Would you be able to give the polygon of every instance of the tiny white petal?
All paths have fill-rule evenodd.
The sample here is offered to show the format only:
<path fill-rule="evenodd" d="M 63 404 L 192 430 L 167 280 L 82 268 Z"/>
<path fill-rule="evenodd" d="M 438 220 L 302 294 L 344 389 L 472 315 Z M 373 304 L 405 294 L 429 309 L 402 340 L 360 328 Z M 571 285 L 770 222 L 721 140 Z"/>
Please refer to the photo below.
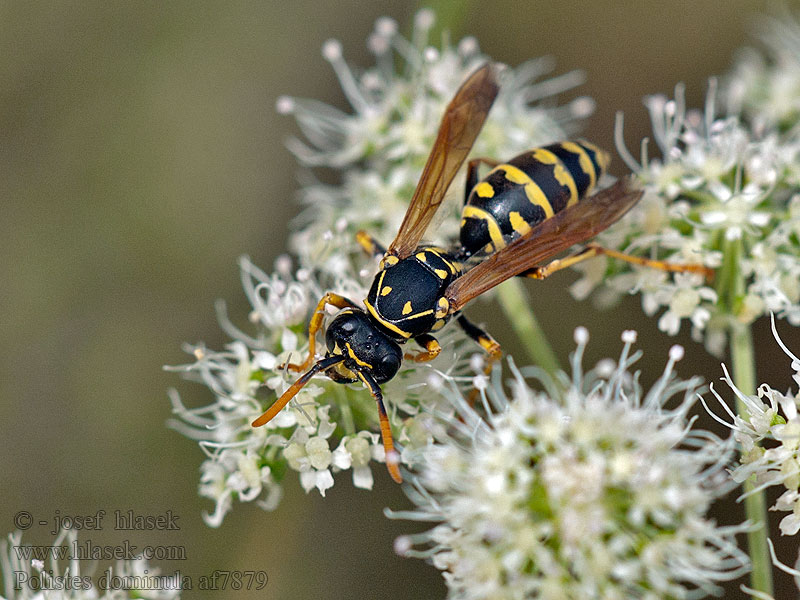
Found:
<path fill-rule="evenodd" d="M 276 102 L 276 109 L 279 114 L 286 115 L 292 113 L 294 110 L 295 105 L 294 101 L 291 97 L 287 96 L 280 96 Z"/>
<path fill-rule="evenodd" d="M 369 466 L 362 466 L 353 468 L 353 485 L 358 488 L 371 490 L 374 482 L 372 472 Z"/>
<path fill-rule="evenodd" d="M 342 55 L 342 49 L 341 42 L 335 39 L 331 39 L 326 41 L 323 45 L 322 51 L 323 57 L 327 60 L 332 61 L 341 59 Z"/>

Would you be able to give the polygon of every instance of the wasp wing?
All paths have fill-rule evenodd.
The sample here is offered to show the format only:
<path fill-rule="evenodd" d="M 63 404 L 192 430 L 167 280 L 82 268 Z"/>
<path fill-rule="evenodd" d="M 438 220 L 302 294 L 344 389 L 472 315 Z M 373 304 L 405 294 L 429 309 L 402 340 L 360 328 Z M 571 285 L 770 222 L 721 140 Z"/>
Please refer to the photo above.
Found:
<path fill-rule="evenodd" d="M 547 261 L 576 244 L 584 242 L 606 229 L 624 215 L 642 196 L 642 190 L 634 188 L 629 179 L 619 181 L 613 186 L 595 194 L 543 221 L 528 233 L 497 252 L 451 283 L 444 292 L 449 302 L 451 314 L 458 311 L 472 299 L 507 280 Z"/>
<path fill-rule="evenodd" d="M 449 186 L 464 161 L 484 123 L 499 90 L 497 76 L 499 69 L 495 64 L 487 63 L 473 73 L 461 86 L 445 111 L 436 139 L 398 233 L 386 253 L 402 259 L 408 256 L 415 250 L 442 201 Z"/>

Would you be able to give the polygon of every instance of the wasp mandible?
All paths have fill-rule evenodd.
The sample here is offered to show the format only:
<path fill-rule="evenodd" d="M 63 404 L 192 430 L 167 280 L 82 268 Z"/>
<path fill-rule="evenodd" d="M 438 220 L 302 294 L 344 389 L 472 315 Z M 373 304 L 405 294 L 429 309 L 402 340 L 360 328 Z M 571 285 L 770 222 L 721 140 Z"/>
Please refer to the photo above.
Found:
<path fill-rule="evenodd" d="M 444 327 L 452 317 L 490 355 L 490 364 L 501 356 L 500 346 L 492 337 L 461 314 L 462 308 L 472 299 L 515 275 L 541 279 L 560 269 L 599 254 L 670 271 L 690 271 L 710 275 L 705 266 L 678 265 L 630 256 L 595 245 L 562 259 L 552 260 L 555 256 L 605 230 L 638 202 L 643 192 L 626 179 L 592 195 L 597 182 L 608 167 L 609 155 L 586 141 L 567 141 L 528 151 L 504 163 L 482 158 L 469 161 L 459 243 L 448 250 L 420 243 L 445 194 L 474 144 L 499 90 L 499 65 L 486 63 L 469 76 L 447 106 L 432 149 L 399 231 L 388 249 L 362 231 L 356 239 L 369 252 L 383 257 L 363 307 L 330 291 L 319 302 L 309 324 L 309 354 L 303 363 L 285 365 L 291 371 L 304 372 L 252 426 L 257 427 L 268 423 L 314 375 L 321 372 L 340 383 L 362 382 L 376 400 L 388 471 L 395 482 L 403 482 L 380 385 L 395 376 L 404 358 L 420 362 L 434 359 L 442 349 L 432 333 Z M 326 355 L 315 362 L 316 340 L 328 304 L 340 309 L 325 331 Z M 404 354 L 401 345 L 412 339 L 422 348 L 417 354 Z M 481 162 L 493 167 L 490 173 L 480 181 L 478 171 Z"/>

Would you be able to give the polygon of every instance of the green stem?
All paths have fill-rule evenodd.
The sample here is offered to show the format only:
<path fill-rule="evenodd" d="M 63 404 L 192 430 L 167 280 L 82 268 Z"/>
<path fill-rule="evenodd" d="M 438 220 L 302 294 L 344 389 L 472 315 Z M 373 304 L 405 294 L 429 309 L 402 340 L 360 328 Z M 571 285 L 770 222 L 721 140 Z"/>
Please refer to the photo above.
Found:
<path fill-rule="evenodd" d="M 756 590 L 773 596 L 772 568 L 767 541 L 769 531 L 766 506 L 765 493 L 761 491 L 747 496 L 744 501 L 746 517 L 752 523 L 760 526 L 757 530 L 748 532 L 748 549 L 752 564 L 751 587 Z M 742 394 L 750 396 L 756 393 L 756 374 L 751 326 L 734 322 L 730 329 L 730 341 L 733 381 Z M 741 272 L 740 260 L 744 250 L 741 240 L 724 241 L 724 252 L 725 260 L 721 273 L 724 289 L 717 289 L 723 293 L 721 300 L 727 312 L 732 316 L 738 311 L 746 291 L 746 284 Z M 744 418 L 749 413 L 745 404 L 737 397 L 736 402 L 737 414 Z M 744 482 L 743 488 L 745 493 L 750 493 L 756 486 L 754 476 Z"/>
<path fill-rule="evenodd" d="M 536 318 L 529 305 L 523 286 L 519 279 L 510 279 L 497 288 L 498 300 L 500 305 L 531 360 L 553 377 L 561 370 L 558 360 Z"/>
<path fill-rule="evenodd" d="M 773 597 L 772 565 L 767 542 L 768 534 L 768 521 L 765 495 L 762 491 L 747 496 L 744 501 L 746 518 L 753 523 L 762 525 L 756 530 L 748 532 L 748 549 L 752 564 L 751 588 L 766 593 Z M 749 326 L 733 326 L 731 333 L 731 352 L 734 384 L 744 395 L 754 395 L 756 390 L 756 379 L 752 333 Z M 749 493 L 756 487 L 755 475 L 743 483 L 744 492 Z M 747 415 L 747 409 L 742 400 L 737 397 L 736 403 L 738 415 Z"/>

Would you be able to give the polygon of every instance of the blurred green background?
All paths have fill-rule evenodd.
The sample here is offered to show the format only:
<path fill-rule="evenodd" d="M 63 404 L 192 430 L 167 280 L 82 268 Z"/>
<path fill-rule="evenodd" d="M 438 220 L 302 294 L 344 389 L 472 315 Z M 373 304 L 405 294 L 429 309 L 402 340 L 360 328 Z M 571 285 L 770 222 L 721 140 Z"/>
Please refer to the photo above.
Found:
<path fill-rule="evenodd" d="M 344 476 L 323 500 L 315 491 L 306 496 L 292 476 L 276 513 L 238 504 L 219 530 L 207 529 L 199 515 L 212 506 L 196 494 L 201 453 L 196 444 L 167 429 L 169 387 L 177 387 L 189 406 L 208 402 L 205 390 L 162 371 L 162 365 L 187 362 L 180 343 L 201 340 L 218 349 L 227 341 L 215 321 L 213 302 L 224 297 L 233 316 L 241 319 L 248 309 L 239 282 L 237 257 L 245 253 L 268 271 L 286 241 L 286 224 L 296 212 L 296 165 L 282 142 L 297 131 L 291 119 L 275 114 L 274 101 L 281 94 L 315 98 L 348 109 L 335 77 L 319 50 L 330 36 L 341 39 L 347 59 L 358 65 L 372 64 L 365 42 L 377 17 L 389 14 L 406 30 L 417 7 L 411 3 L 319 2 L 85 2 L 1 2 L 0 9 L 0 420 L 2 427 L 0 533 L 13 531 L 13 514 L 26 509 L 36 520 L 122 509 L 153 515 L 170 510 L 179 516 L 180 531 L 138 535 L 106 529 L 79 534 L 96 544 L 185 545 L 188 560 L 160 562 L 166 573 L 178 569 L 195 579 L 216 569 L 266 570 L 271 580 L 263 592 L 187 593 L 186 598 L 442 598 L 445 590 L 438 572 L 419 561 L 399 558 L 392 551 L 393 538 L 415 527 L 383 518 L 382 507 L 405 508 L 408 501 L 380 468 L 374 492 L 355 491 Z M 611 148 L 614 112 L 624 110 L 629 147 L 650 132 L 641 96 L 658 92 L 671 94 L 675 82 L 685 81 L 690 106 L 701 106 L 708 76 L 727 71 L 736 48 L 753 42 L 754 23 L 766 2 L 467 2 L 457 36 L 476 35 L 484 52 L 512 66 L 545 53 L 557 57 L 559 73 L 582 67 L 589 79 L 576 93 L 592 95 L 599 106 L 584 135 Z M 686 336 L 667 338 L 640 312 L 637 299 L 626 300 L 621 309 L 601 314 L 568 298 L 565 289 L 574 276 L 566 273 L 545 282 L 528 282 L 538 313 L 562 360 L 571 349 L 573 327 L 587 323 L 592 334 L 587 363 L 619 352 L 619 332 L 634 327 L 652 367 L 645 380 L 657 377 L 672 343 L 684 343 L 691 358 L 678 365 L 680 374 L 704 373 L 709 380 L 721 376 L 719 364 Z M 784 390 L 790 384 L 789 362 L 772 341 L 767 322 L 755 326 L 760 379 Z M 473 312 L 512 352 L 515 342 L 485 307 Z M 31 543 L 49 544 L 51 526 L 34 525 L 23 538 Z M 800 337 L 784 322 L 779 329 L 790 347 L 800 350 Z M 739 506 L 725 506 L 719 519 L 740 520 Z"/>

